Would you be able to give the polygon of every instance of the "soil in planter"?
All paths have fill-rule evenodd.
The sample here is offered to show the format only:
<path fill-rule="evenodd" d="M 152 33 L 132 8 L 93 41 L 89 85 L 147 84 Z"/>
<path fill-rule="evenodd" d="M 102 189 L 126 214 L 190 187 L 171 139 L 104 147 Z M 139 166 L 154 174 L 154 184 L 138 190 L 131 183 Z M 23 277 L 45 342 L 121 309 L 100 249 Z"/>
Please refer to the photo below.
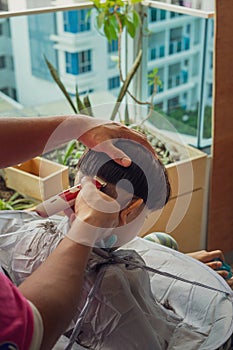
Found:
<path fill-rule="evenodd" d="M 13 190 L 6 187 L 5 182 L 3 178 L 3 177 L 0 176 L 0 199 L 2 199 L 6 201 L 8 201 L 16 191 Z"/>

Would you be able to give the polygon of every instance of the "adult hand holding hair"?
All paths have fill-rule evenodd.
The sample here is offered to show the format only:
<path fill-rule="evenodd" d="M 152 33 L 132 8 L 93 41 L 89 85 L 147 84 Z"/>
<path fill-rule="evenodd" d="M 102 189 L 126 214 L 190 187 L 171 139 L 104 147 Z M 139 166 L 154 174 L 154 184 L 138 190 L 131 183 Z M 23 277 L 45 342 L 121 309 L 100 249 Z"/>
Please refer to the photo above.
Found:
<path fill-rule="evenodd" d="M 145 146 L 151 153 L 155 155 L 153 148 L 146 139 L 146 137 L 140 133 L 130 129 L 119 123 L 112 122 L 82 115 L 72 115 L 68 116 L 36 117 L 0 117 L 0 168 L 2 168 L 23 162 L 36 156 L 46 153 L 63 144 L 73 139 L 78 139 L 89 148 L 95 148 L 96 151 L 100 151 L 108 154 L 114 161 L 123 166 L 129 166 L 132 160 L 121 150 L 114 146 L 114 140 L 121 138 L 132 140 Z M 7 144 L 7 152 L 4 146 Z"/>
<path fill-rule="evenodd" d="M 121 139 L 119 138 L 129 139 L 143 145 L 145 147 L 156 157 L 156 154 L 150 143 L 147 140 L 146 136 L 139 132 L 128 128 L 122 124 L 113 122 L 100 125 L 99 126 L 89 130 L 78 139 L 89 148 L 95 148 L 95 151 L 103 152 L 109 155 L 114 161 L 120 165 L 127 167 L 131 164 L 131 160 L 125 153 L 115 146 L 111 139 Z"/>

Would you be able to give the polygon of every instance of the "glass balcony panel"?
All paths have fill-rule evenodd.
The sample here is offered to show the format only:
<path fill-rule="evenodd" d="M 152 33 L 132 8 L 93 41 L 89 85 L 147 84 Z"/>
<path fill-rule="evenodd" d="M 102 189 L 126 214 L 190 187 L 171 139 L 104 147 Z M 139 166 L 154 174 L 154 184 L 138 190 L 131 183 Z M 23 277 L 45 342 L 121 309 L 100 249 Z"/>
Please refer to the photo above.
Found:
<path fill-rule="evenodd" d="M 179 16 L 179 20 L 175 28 L 173 22 L 178 16 L 173 12 L 166 13 L 166 26 L 160 34 L 169 39 L 164 41 L 164 56 L 158 60 L 157 58 L 150 63 L 150 71 L 156 67 L 161 71 L 163 68 L 162 82 L 163 80 L 163 89 L 157 89 L 157 94 L 154 99 L 155 103 L 155 109 L 161 113 L 176 130 L 184 136 L 185 140 L 192 144 L 201 148 L 211 144 L 212 83 L 213 55 L 213 18 L 205 19 L 193 16 L 183 15 Z M 152 44 L 155 48 L 157 43 L 150 41 L 148 45 L 148 51 Z M 158 123 L 153 116 L 150 121 L 158 127 Z M 159 31 L 160 24 L 158 21 L 156 30 Z M 154 28 L 149 26 L 149 29 L 153 32 Z M 156 39 L 152 33 L 152 38 Z"/>
<path fill-rule="evenodd" d="M 76 84 L 81 95 L 90 92 L 94 94 L 109 94 L 114 102 L 119 90 L 119 75 L 117 64 L 118 45 L 116 41 L 110 45 L 105 38 L 98 34 L 92 23 L 94 19 L 90 18 L 90 26 L 83 27 L 83 8 L 75 15 L 71 10 L 72 16 L 67 18 L 67 12 L 53 12 L 0 20 L 0 71 L 1 75 L 0 90 L 1 97 L 4 101 L 0 107 L 0 114 L 5 115 L 11 114 L 5 108 L 5 101 L 9 102 L 8 97 L 12 100 L 12 111 L 17 106 L 17 115 L 38 115 L 57 114 L 64 110 L 71 111 L 64 97 L 58 89 L 45 63 L 44 55 L 49 59 L 56 69 L 69 94 L 74 97 Z M 147 58 L 143 63 L 143 69 L 150 71 L 154 68 L 158 68 L 158 74 L 162 82 L 162 86 L 157 86 L 155 108 L 160 110 L 181 134 L 190 136 L 190 142 L 201 147 L 211 142 L 211 124 L 210 120 L 212 101 L 213 37 L 213 19 L 208 19 L 157 9 L 148 9 L 148 13 L 150 36 L 148 37 Z M 145 84 L 139 86 L 146 92 L 148 100 L 153 92 L 153 86 L 147 88 Z M 127 47 L 122 46 L 122 62 L 126 61 Z M 80 22 L 75 25 L 73 15 Z M 58 101 L 63 106 L 58 108 Z M 22 51 L 22 41 L 25 45 Z"/>

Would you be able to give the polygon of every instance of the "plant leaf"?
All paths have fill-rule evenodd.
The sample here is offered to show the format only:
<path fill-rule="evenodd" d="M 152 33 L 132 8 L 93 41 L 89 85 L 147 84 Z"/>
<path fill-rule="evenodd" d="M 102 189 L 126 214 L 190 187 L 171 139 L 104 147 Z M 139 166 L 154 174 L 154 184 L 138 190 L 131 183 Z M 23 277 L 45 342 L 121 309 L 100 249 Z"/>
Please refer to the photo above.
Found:
<path fill-rule="evenodd" d="M 90 100 L 88 95 L 86 95 L 83 100 L 84 104 L 86 109 L 87 115 L 91 116 L 95 116 L 93 115 L 93 111 L 92 109 Z"/>
<path fill-rule="evenodd" d="M 71 140 L 67 145 L 65 152 L 65 154 L 63 160 L 63 165 L 67 165 L 67 162 L 69 157 L 72 153 L 76 146 L 76 140 Z"/>
<path fill-rule="evenodd" d="M 126 126 L 129 126 L 130 124 L 129 112 L 128 108 L 128 104 L 126 104 L 125 109 L 125 116 L 124 121 Z"/>
<path fill-rule="evenodd" d="M 10 206 L 11 205 L 13 201 L 17 199 L 20 195 L 18 192 L 15 192 L 9 199 L 7 202 Z"/>
<path fill-rule="evenodd" d="M 98 10 L 100 6 L 100 0 L 92 0 L 94 5 Z"/>
<path fill-rule="evenodd" d="M 13 207 L 7 203 L 4 199 L 0 199 L 0 210 L 13 210 Z"/>
<path fill-rule="evenodd" d="M 46 57 L 47 56 L 44 56 L 46 63 L 50 71 L 51 75 L 68 101 L 74 112 L 75 113 L 77 113 L 77 111 L 70 96 L 60 78 L 56 69 L 55 68 Z"/>
<path fill-rule="evenodd" d="M 74 157 L 77 159 L 80 159 L 83 154 L 83 151 L 78 151 L 76 152 Z"/>
<path fill-rule="evenodd" d="M 85 108 L 79 96 L 78 87 L 77 83 L 75 87 L 76 91 L 76 95 L 75 93 L 76 97 L 76 101 L 77 107 L 78 112 L 83 112 L 85 114 L 83 111 Z"/>
<path fill-rule="evenodd" d="M 125 19 L 126 21 L 125 26 L 126 24 L 127 31 L 132 38 L 134 38 L 136 33 L 136 28 L 133 22 L 127 18 Z"/>
<path fill-rule="evenodd" d="M 141 24 L 141 20 L 139 15 L 137 11 L 133 10 L 133 22 L 136 28 L 140 25 L 138 24 Z"/>
<path fill-rule="evenodd" d="M 131 4 L 141 3 L 140 2 L 142 1 L 140 0 L 131 0 Z"/>
<path fill-rule="evenodd" d="M 113 40 L 117 40 L 118 36 L 117 37 L 117 32 L 115 27 L 109 19 L 107 19 L 104 24 L 104 32 L 108 40 L 109 41 L 111 42 Z"/>
<path fill-rule="evenodd" d="M 96 18 L 97 26 L 99 29 L 103 26 L 105 17 L 105 13 L 104 12 L 100 12 L 97 16 Z"/>

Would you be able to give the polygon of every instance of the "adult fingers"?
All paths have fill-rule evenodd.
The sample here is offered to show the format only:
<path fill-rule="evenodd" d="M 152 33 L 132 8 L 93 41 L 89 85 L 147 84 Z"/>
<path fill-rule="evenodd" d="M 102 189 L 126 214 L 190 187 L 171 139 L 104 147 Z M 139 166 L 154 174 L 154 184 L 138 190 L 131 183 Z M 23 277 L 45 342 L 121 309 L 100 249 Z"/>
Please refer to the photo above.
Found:
<path fill-rule="evenodd" d="M 221 250 L 215 250 L 210 252 L 209 251 L 209 255 L 210 259 L 213 259 L 218 258 L 222 260 L 223 262 L 225 259 L 223 253 Z"/>

